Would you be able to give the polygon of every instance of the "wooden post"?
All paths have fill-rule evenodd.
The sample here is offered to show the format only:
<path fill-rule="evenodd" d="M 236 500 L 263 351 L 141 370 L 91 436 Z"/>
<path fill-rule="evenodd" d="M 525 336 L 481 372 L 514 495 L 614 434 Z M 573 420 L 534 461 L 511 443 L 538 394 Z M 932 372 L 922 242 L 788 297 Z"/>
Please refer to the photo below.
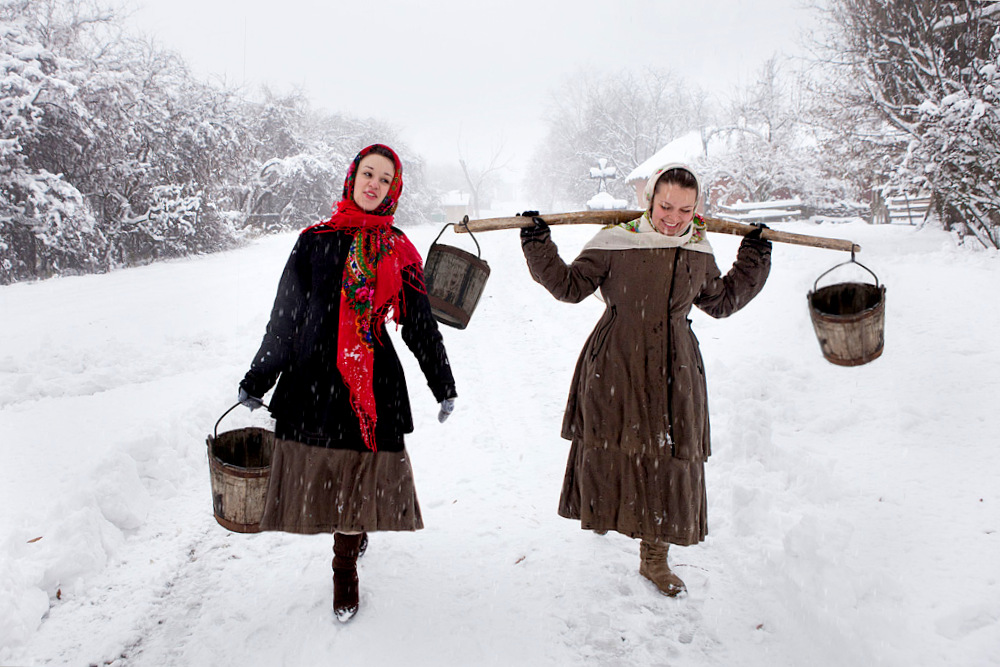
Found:
<path fill-rule="evenodd" d="M 548 225 L 577 224 L 596 224 L 605 225 L 618 224 L 636 219 L 642 215 L 642 211 L 631 210 L 627 211 L 589 211 L 539 215 Z M 762 238 L 769 241 L 851 252 L 860 252 L 861 247 L 851 241 L 785 232 L 772 229 L 763 229 Z M 457 233 L 480 232 L 533 226 L 532 218 L 515 216 L 511 217 L 468 220 L 455 224 L 454 228 Z M 743 236 L 756 228 L 752 225 L 705 217 L 704 218 L 708 231 Z"/>

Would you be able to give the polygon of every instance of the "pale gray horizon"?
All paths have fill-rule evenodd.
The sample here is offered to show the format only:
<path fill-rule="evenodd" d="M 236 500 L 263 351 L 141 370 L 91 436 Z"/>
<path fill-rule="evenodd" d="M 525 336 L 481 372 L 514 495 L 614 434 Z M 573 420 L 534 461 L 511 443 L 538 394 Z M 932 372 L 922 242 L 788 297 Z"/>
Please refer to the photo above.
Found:
<path fill-rule="evenodd" d="M 384 0 L 378 3 L 326 3 L 289 0 L 279 4 L 257 0 L 173 0 L 169 3 L 139 0 L 128 23 L 163 48 L 179 53 L 197 76 L 243 87 L 252 93 L 264 84 L 282 92 L 300 87 L 315 108 L 382 119 L 395 125 L 410 149 L 432 163 L 484 162 L 500 147 L 515 173 L 545 135 L 545 114 L 558 87 L 569 76 L 582 71 L 615 72 L 647 66 L 664 67 L 718 97 L 751 80 L 770 56 L 802 53 L 800 32 L 818 22 L 813 12 L 801 8 L 802 0 L 726 1 L 695 3 L 649 0 L 519 0 L 471 2 L 459 0 Z"/>

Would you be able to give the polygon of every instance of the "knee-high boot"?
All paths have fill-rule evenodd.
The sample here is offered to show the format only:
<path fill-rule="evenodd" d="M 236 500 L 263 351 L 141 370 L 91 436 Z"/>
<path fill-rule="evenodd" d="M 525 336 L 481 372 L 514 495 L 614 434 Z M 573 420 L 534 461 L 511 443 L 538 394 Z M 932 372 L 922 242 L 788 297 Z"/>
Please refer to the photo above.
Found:
<path fill-rule="evenodd" d="M 669 544 L 644 540 L 640 541 L 640 566 L 639 571 L 641 575 L 652 581 L 663 594 L 674 597 L 686 591 L 686 587 L 682 580 L 669 569 L 667 559 Z"/>
<path fill-rule="evenodd" d="M 333 611 L 339 621 L 346 622 L 355 615 L 359 606 L 359 582 L 357 570 L 357 561 L 360 551 L 363 534 L 351 534 L 335 533 L 333 552 L 334 556 L 332 564 L 333 574 Z"/>

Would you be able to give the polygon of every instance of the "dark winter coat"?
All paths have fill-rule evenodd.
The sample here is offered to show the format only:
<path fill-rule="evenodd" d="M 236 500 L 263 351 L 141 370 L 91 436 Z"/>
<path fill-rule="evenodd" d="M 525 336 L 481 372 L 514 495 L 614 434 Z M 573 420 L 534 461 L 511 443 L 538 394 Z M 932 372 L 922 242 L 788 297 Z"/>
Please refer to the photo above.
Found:
<path fill-rule="evenodd" d="M 704 363 L 688 315 L 694 305 L 715 318 L 726 317 L 743 307 L 762 289 L 770 268 L 770 246 L 765 242 L 744 241 L 732 270 L 723 278 L 712 254 L 683 249 L 585 250 L 569 266 L 559 258 L 555 244 L 547 238 L 541 242 L 527 243 L 523 249 L 532 276 L 560 301 L 578 303 L 599 289 L 607 307 L 586 343 L 578 361 L 564 417 L 562 437 L 592 446 L 612 446 L 626 452 L 639 452 L 645 448 L 669 446 L 672 456 L 686 460 L 704 460 L 711 454 Z"/>
<path fill-rule="evenodd" d="M 353 237 L 347 232 L 304 233 L 300 235 L 284 269 L 263 341 L 241 385 L 251 396 L 261 397 L 278 381 L 268 407 L 275 419 L 275 436 L 311 445 L 366 451 L 357 418 L 350 404 L 349 393 L 337 367 L 340 294 L 345 262 Z M 424 283 L 421 269 L 415 266 L 407 270 L 421 273 L 416 280 L 404 280 L 399 321 L 402 339 L 417 359 L 437 403 L 456 396 L 455 383 L 442 339 L 425 294 L 410 285 Z M 383 322 L 378 333 L 373 362 L 373 390 L 377 411 L 376 442 L 380 451 L 402 451 L 404 434 L 413 431 L 412 415 L 403 370 Z"/>
<path fill-rule="evenodd" d="M 704 365 L 688 316 L 693 305 L 716 317 L 725 317 L 747 304 L 762 288 L 770 268 L 770 248 L 767 242 L 744 241 L 732 270 L 722 277 L 713 255 L 682 248 L 612 250 L 586 249 L 568 266 L 547 234 L 523 244 L 531 275 L 559 300 L 576 303 L 599 290 L 607 307 L 585 344 L 576 366 L 562 428 L 562 437 L 572 440 L 558 510 L 562 517 L 580 520 L 584 529 L 616 532 L 657 542 L 690 545 L 703 541 L 708 531 L 704 463 L 711 451 Z"/>

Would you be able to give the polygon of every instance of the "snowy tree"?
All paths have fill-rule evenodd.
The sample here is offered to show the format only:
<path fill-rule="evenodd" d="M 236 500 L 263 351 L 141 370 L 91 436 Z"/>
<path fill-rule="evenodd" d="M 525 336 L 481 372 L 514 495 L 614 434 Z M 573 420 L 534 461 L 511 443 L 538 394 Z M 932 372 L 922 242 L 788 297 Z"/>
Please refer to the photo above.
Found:
<path fill-rule="evenodd" d="M 44 171 L 36 172 L 24 171 L 3 184 L 4 193 L 0 194 L 3 216 L 0 220 L 0 282 L 9 282 L 27 277 L 47 277 L 55 274 L 93 271 L 98 265 L 96 258 L 103 240 L 95 228 L 94 219 L 89 213 L 78 190 L 58 176 Z"/>
<path fill-rule="evenodd" d="M 589 169 L 602 157 L 621 173 L 627 173 L 680 134 L 704 124 L 707 114 L 705 93 L 666 70 L 648 69 L 640 73 L 626 72 L 601 76 L 581 74 L 566 81 L 553 95 L 554 100 L 547 123 L 548 132 L 541 149 L 532 161 L 530 171 L 535 196 L 542 200 L 559 200 L 580 205 L 593 195 L 593 184 L 589 179 Z M 623 184 L 613 183 L 610 188 L 616 196 L 631 199 Z"/>
<path fill-rule="evenodd" d="M 156 256 L 179 256 L 191 251 L 191 239 L 198 234 L 198 219 L 202 206 L 202 198 L 197 194 L 186 194 L 180 185 L 165 185 L 152 188 L 151 193 L 152 201 L 141 224 L 137 228 L 150 238 L 152 251 Z"/>
<path fill-rule="evenodd" d="M 809 122 L 801 96 L 801 73 L 786 71 L 787 65 L 774 56 L 761 65 L 756 81 L 735 91 L 720 125 L 702 128 L 703 142 L 714 141 L 726 147 L 721 155 L 709 154 L 700 164 L 707 181 L 713 184 L 712 200 L 730 203 L 735 200 L 760 201 L 798 197 L 809 212 L 830 215 L 856 215 L 866 210 L 858 201 L 859 195 L 841 175 L 831 170 L 832 165 L 823 159 L 815 129 Z"/>
<path fill-rule="evenodd" d="M 262 100 L 251 107 L 251 132 L 255 142 L 251 150 L 252 155 L 263 163 L 275 158 L 280 159 L 303 153 L 306 149 L 305 141 L 307 132 L 303 131 L 311 112 L 309 102 L 301 91 L 294 91 L 284 94 L 279 93 L 264 85 L 262 89 Z"/>
<path fill-rule="evenodd" d="M 736 91 L 731 101 L 723 124 L 702 129 L 705 141 L 722 138 L 727 148 L 723 156 L 709 156 L 705 163 L 707 180 L 718 184 L 717 197 L 725 202 L 738 198 L 747 201 L 760 201 L 772 198 L 787 198 L 801 193 L 801 168 L 799 156 L 803 149 L 799 142 L 800 135 L 797 111 L 780 76 L 777 58 L 773 57 L 763 65 L 756 82 Z"/>
<path fill-rule="evenodd" d="M 135 41 L 122 40 L 116 33 L 113 14 L 83 1 L 56 2 L 43 0 L 4 5 L 3 12 L 8 38 L 18 35 L 19 43 L 3 43 L 8 85 L 19 75 L 33 77 L 30 86 L 5 85 L 4 108 L 5 126 L 16 139 L 8 143 L 6 206 L 20 214 L 22 243 L 7 249 L 21 254 L 20 259 L 8 258 L 8 263 L 22 267 L 24 272 L 6 279 L 49 275 L 53 269 L 91 270 L 144 261 L 160 256 L 158 234 L 137 229 L 149 219 L 155 189 L 164 183 L 203 184 L 219 175 L 205 164 L 219 161 L 223 153 L 213 135 L 211 116 L 188 101 L 204 106 L 210 98 L 204 90 L 190 91 L 190 79 L 176 58 Z M 55 225 L 57 214 L 83 221 L 79 225 Z M 226 246 L 224 230 L 214 228 L 207 235 Z M 37 64 L 26 69 L 16 64 L 34 53 Z M 51 229 L 76 229 L 76 234 L 45 232 Z M 62 256 L 62 262 L 43 261 L 46 255 Z M 29 227 L 32 239 L 24 236 L 23 227 Z M 204 249 L 203 238 L 191 246 Z M 76 267 L 67 264 L 76 255 Z M 199 216 L 202 225 L 211 217 Z M 46 187 L 26 187 L 27 182 Z"/>
<path fill-rule="evenodd" d="M 70 101 L 76 87 L 61 75 L 62 70 L 74 66 L 71 62 L 59 57 L 37 38 L 23 21 L 11 20 L 0 14 L 0 162 L 0 283 L 68 270 L 93 268 L 93 244 L 86 240 L 95 223 L 86 209 L 81 192 L 57 173 L 32 164 L 28 157 L 28 150 L 44 141 L 46 136 L 46 120 L 55 112 L 69 116 L 79 111 Z"/>
<path fill-rule="evenodd" d="M 499 173 L 508 165 L 503 156 L 503 147 L 502 143 L 492 149 L 488 162 L 484 165 L 478 165 L 470 166 L 464 155 L 460 154 L 459 165 L 464 178 L 464 182 L 471 196 L 472 217 L 476 218 L 480 217 L 482 209 L 489 206 L 492 188 Z"/>
<path fill-rule="evenodd" d="M 213 205 L 217 186 L 224 184 L 242 164 L 240 116 L 235 102 L 226 93 L 192 81 L 181 63 L 172 55 L 158 52 L 142 43 L 132 43 L 120 49 L 81 83 L 78 96 L 89 111 L 85 154 L 72 165 L 77 182 L 88 192 L 109 240 L 108 265 L 130 264 L 177 253 L 176 247 L 165 253 L 156 247 L 165 237 L 142 226 L 151 223 L 154 210 L 161 206 L 165 185 L 184 191 L 187 197 L 199 192 L 198 203 Z M 217 217 L 198 215 L 195 230 L 186 236 L 192 251 L 203 251 L 218 242 L 217 250 L 232 243 Z"/>
<path fill-rule="evenodd" d="M 913 183 L 942 194 L 941 203 L 955 209 L 975 237 L 986 247 L 1000 248 L 1000 120 L 1000 27 L 997 27 L 992 39 L 992 52 L 989 58 L 974 63 L 976 75 L 964 87 L 942 97 L 931 97 L 919 106 L 918 139 L 914 141 L 899 173 Z"/>
<path fill-rule="evenodd" d="M 1000 193 L 995 175 L 1000 142 L 996 92 L 1000 2 L 977 0 L 832 0 L 827 15 L 834 27 L 830 41 L 825 44 L 829 66 L 837 73 L 829 78 L 842 84 L 831 90 L 830 99 L 841 98 L 830 106 L 864 118 L 855 127 L 840 121 L 844 138 L 877 150 L 876 160 L 868 162 L 872 174 L 885 177 L 887 189 L 927 189 L 934 193 L 937 208 L 947 224 L 963 223 L 986 246 L 997 247 L 1000 241 Z"/>
<path fill-rule="evenodd" d="M 390 143 L 405 157 L 407 191 L 396 217 L 401 223 L 425 220 L 433 203 L 422 176 L 422 162 L 397 141 L 395 129 L 380 121 L 311 110 L 302 94 L 277 95 L 264 90 L 262 102 L 194 79 L 180 58 L 141 39 L 126 38 L 115 13 L 94 0 L 21 0 L 0 5 L 0 283 L 74 271 L 98 271 L 193 252 L 208 252 L 232 246 L 244 233 L 301 227 L 326 217 L 339 196 L 344 171 L 359 148 L 374 142 Z"/>
<path fill-rule="evenodd" d="M 344 167 L 308 154 L 301 154 L 283 158 L 275 158 L 264 164 L 255 181 L 248 203 L 247 225 L 265 232 L 302 228 L 329 216 L 331 204 L 340 198 L 340 186 L 337 181 Z"/>
<path fill-rule="evenodd" d="M 433 198 L 425 185 L 420 157 L 410 155 L 406 145 L 398 140 L 395 128 L 377 120 L 364 119 L 312 109 L 307 100 L 297 93 L 282 97 L 266 92 L 265 101 L 259 105 L 249 105 L 250 117 L 262 119 L 252 125 L 254 141 L 252 152 L 259 167 L 248 181 L 250 186 L 244 201 L 245 223 L 250 230 L 266 232 L 289 229 L 300 229 L 330 216 L 333 205 L 341 198 L 343 180 L 347 167 L 360 149 L 373 143 L 383 143 L 392 146 L 404 161 L 404 187 L 406 192 L 395 215 L 396 224 L 414 224 L 427 220 L 433 205 Z"/>

